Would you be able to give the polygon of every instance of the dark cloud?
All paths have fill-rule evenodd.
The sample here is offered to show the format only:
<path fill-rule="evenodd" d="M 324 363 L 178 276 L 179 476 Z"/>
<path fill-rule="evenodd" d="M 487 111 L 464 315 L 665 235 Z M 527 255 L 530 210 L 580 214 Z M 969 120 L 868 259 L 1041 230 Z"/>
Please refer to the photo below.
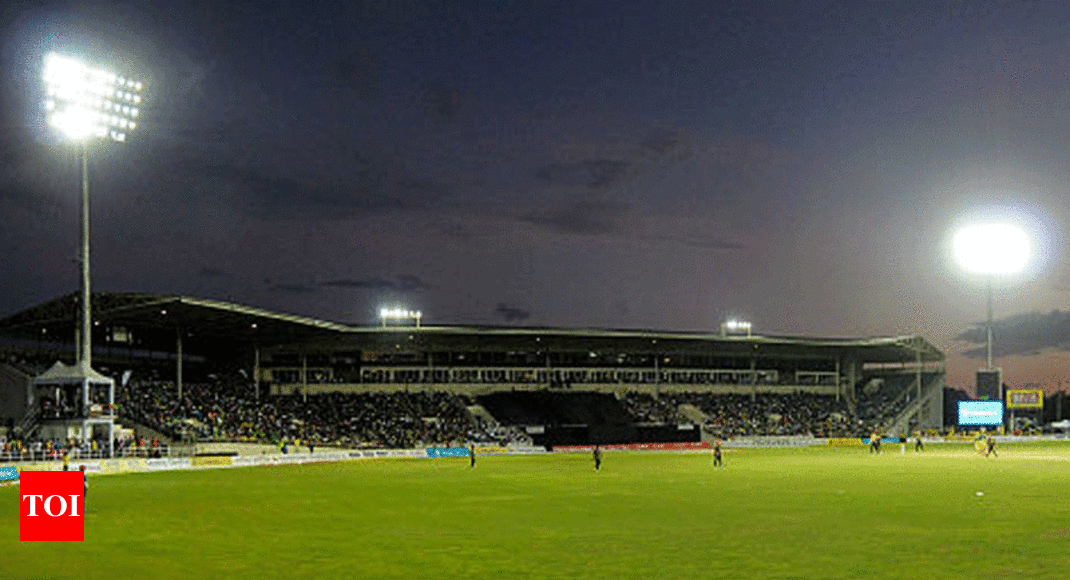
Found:
<path fill-rule="evenodd" d="M 312 293 L 316 291 L 314 287 L 297 284 L 272 284 L 268 289 L 272 291 L 281 291 L 296 294 Z"/>
<path fill-rule="evenodd" d="M 397 276 L 397 290 L 407 291 L 424 290 L 433 289 L 433 286 L 426 283 L 418 277 L 413 275 L 407 275 L 403 274 Z"/>
<path fill-rule="evenodd" d="M 471 239 L 476 235 L 468 228 L 461 224 L 450 224 L 442 229 L 440 233 L 443 235 L 460 239 Z"/>
<path fill-rule="evenodd" d="M 574 186 L 585 186 L 593 189 L 606 188 L 623 178 L 632 166 L 630 162 L 617 159 L 589 159 L 574 163 L 552 163 L 542 166 L 536 171 L 536 175 L 539 179 L 556 184 Z"/>
<path fill-rule="evenodd" d="M 213 268 L 205 267 L 200 270 L 198 274 L 202 277 L 207 278 L 216 278 L 230 276 L 231 274 L 225 271 Z"/>
<path fill-rule="evenodd" d="M 993 321 L 993 356 L 1024 355 L 1036 355 L 1046 350 L 1054 349 L 1065 350 L 1070 349 L 1070 311 L 1053 310 L 1049 313 L 1035 312 L 1021 314 Z M 984 358 L 986 354 L 986 326 L 982 323 L 954 337 L 958 340 L 981 346 L 967 350 L 964 354 L 971 358 Z"/>
<path fill-rule="evenodd" d="M 657 155 L 666 155 L 678 147 L 684 140 L 683 135 L 675 131 L 666 131 L 653 134 L 644 139 L 640 143 L 641 147 Z"/>
<path fill-rule="evenodd" d="M 415 275 L 400 274 L 396 277 L 396 281 L 375 277 L 363 279 L 339 279 L 323 282 L 319 285 L 328 287 L 354 289 L 381 290 L 394 290 L 404 292 L 433 289 L 434 287 Z"/>
<path fill-rule="evenodd" d="M 382 86 L 382 76 L 381 67 L 377 59 L 366 49 L 358 49 L 344 53 L 327 65 L 327 75 L 341 87 L 353 90 L 359 97 L 369 97 L 379 92 Z"/>
<path fill-rule="evenodd" d="M 695 248 L 718 250 L 732 251 L 745 249 L 745 245 L 713 236 L 686 236 L 663 234 L 658 234 L 651 237 L 652 240 L 666 242 L 683 245 Z"/>
<path fill-rule="evenodd" d="M 339 288 L 360 289 L 371 289 L 375 290 L 382 289 L 395 289 L 395 283 L 391 281 L 376 277 L 367 279 L 339 279 L 327 281 L 320 284 L 323 286 Z"/>
<path fill-rule="evenodd" d="M 530 318 L 531 313 L 529 311 L 503 303 L 498 303 L 494 312 L 495 316 L 509 322 L 518 322 Z"/>
<path fill-rule="evenodd" d="M 345 178 L 306 178 L 287 176 L 254 167 L 240 167 L 213 163 L 203 168 L 206 174 L 227 180 L 250 191 L 245 201 L 247 208 L 252 214 L 265 219 L 291 219 L 295 218 L 348 219 L 377 212 L 415 208 L 446 194 L 448 187 L 429 181 L 414 181 L 358 157 L 354 162 L 352 176 Z"/>
<path fill-rule="evenodd" d="M 422 94 L 423 103 L 429 114 L 443 121 L 453 121 L 460 115 L 470 98 L 468 94 L 441 81 L 435 81 L 426 86 Z"/>
<path fill-rule="evenodd" d="M 605 235 L 619 232 L 632 209 L 626 204 L 609 200 L 581 200 L 561 209 L 542 212 L 535 212 L 522 216 L 520 220 L 555 232 L 574 235 Z"/>

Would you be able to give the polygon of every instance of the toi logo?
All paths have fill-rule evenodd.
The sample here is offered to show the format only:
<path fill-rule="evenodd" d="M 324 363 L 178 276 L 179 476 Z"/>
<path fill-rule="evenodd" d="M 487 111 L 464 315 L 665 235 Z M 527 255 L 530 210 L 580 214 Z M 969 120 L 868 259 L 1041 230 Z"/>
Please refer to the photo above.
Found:
<path fill-rule="evenodd" d="M 23 471 L 20 475 L 20 541 L 84 541 L 84 499 L 83 472 L 43 471 Z"/>

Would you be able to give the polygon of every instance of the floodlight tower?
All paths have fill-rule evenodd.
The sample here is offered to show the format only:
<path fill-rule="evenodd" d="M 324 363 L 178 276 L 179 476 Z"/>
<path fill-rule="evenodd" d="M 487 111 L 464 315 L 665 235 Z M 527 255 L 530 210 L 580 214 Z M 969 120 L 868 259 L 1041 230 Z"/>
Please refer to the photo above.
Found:
<path fill-rule="evenodd" d="M 1030 243 L 1027 234 L 1019 227 L 1004 223 L 980 223 L 963 227 L 955 235 L 952 242 L 954 255 L 960 266 L 968 272 L 985 276 L 987 296 L 986 349 L 986 370 L 993 370 L 993 281 L 998 276 L 1019 273 L 1025 266 L 1030 256 Z"/>
<path fill-rule="evenodd" d="M 142 83 L 105 70 L 93 69 L 75 58 L 49 53 L 44 60 L 43 77 L 46 93 L 44 105 L 49 125 L 58 130 L 69 140 L 78 144 L 81 167 L 81 285 L 81 326 L 79 364 L 88 370 L 92 365 L 92 341 L 89 206 L 88 152 L 89 142 L 99 139 L 110 139 L 117 142 L 125 142 L 128 133 L 136 128 L 141 100 Z"/>

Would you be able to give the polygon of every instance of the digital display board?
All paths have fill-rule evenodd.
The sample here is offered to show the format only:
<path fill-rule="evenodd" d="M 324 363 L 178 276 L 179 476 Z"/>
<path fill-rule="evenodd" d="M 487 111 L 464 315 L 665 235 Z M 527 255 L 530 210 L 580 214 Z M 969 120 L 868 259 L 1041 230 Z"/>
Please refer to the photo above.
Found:
<path fill-rule="evenodd" d="M 998 426 L 1003 424 L 1004 407 L 1002 401 L 958 401 L 958 425 L 963 426 Z"/>

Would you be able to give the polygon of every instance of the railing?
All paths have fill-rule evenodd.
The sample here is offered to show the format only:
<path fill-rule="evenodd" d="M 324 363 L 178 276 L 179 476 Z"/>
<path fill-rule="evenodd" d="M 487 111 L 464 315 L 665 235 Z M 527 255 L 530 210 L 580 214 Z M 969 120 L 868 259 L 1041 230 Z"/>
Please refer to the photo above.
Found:
<path fill-rule="evenodd" d="M 30 408 L 18 426 L 20 431 L 24 437 L 31 436 L 37 425 L 39 412 L 36 408 Z"/>
<path fill-rule="evenodd" d="M 38 450 L 27 450 L 21 453 L 17 452 L 0 453 L 0 463 L 18 462 L 25 461 L 44 461 L 61 463 L 62 455 L 56 451 Z M 171 456 L 171 448 L 167 446 L 159 446 L 155 448 L 144 447 L 116 449 L 114 458 L 139 458 L 166 457 Z M 76 450 L 71 451 L 69 455 L 72 468 L 76 468 L 77 462 L 85 460 L 106 459 L 110 457 L 107 449 L 92 451 Z"/>
<path fill-rule="evenodd" d="M 902 409 L 893 422 L 890 432 L 897 433 L 905 433 L 911 419 L 920 413 L 925 404 L 937 397 L 943 397 L 942 382 L 939 375 L 933 377 L 928 381 L 923 383 L 921 396 L 914 399 Z M 911 386 L 917 386 L 916 380 Z"/>

